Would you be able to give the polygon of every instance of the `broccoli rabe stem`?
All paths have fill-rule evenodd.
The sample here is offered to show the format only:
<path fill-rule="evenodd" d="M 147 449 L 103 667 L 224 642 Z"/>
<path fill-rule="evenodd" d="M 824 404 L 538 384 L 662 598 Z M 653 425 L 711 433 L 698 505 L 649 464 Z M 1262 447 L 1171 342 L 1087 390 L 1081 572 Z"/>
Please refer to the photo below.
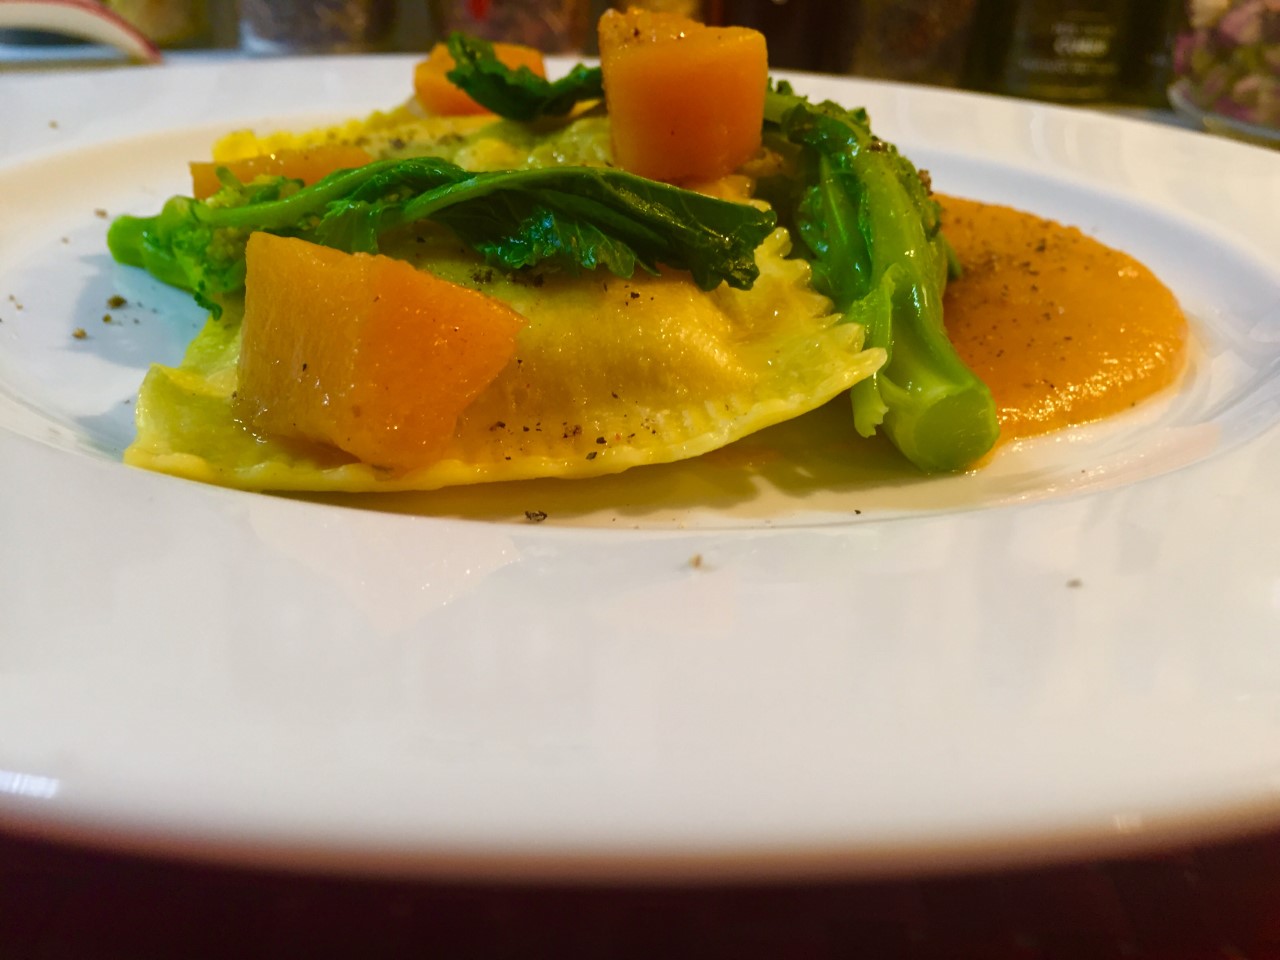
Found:
<path fill-rule="evenodd" d="M 852 388 L 855 429 L 867 437 L 879 428 L 914 465 L 928 472 L 955 471 L 969 466 L 992 448 L 999 433 L 994 402 L 986 385 L 963 363 L 950 343 L 943 324 L 942 297 L 950 252 L 939 230 L 939 210 L 912 165 L 890 145 L 873 136 L 863 111 L 848 111 L 832 103 L 813 105 L 783 86 L 767 94 L 765 122 L 771 133 L 801 151 L 795 158 L 800 185 L 775 185 L 773 202 L 786 204 L 779 216 L 796 231 L 812 265 L 815 286 L 832 299 L 838 312 L 867 327 L 866 346 L 884 348 L 889 359 L 877 374 Z"/>

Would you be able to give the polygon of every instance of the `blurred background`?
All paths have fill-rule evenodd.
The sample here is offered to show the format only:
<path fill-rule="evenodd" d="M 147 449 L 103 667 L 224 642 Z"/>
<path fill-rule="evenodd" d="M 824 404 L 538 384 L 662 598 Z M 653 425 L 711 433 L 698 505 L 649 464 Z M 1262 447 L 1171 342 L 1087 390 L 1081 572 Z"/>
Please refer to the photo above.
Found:
<path fill-rule="evenodd" d="M 1065 103 L 1125 105 L 1164 109 L 1171 106 L 1202 121 L 1206 113 L 1241 127 L 1269 131 L 1280 127 L 1280 0 L 631 0 L 617 3 L 677 11 L 713 24 L 750 26 L 767 35 L 771 66 L 962 88 Z M 423 52 L 453 29 L 534 46 L 547 52 L 591 55 L 595 48 L 594 23 L 612 0 L 101 0 L 165 48 L 238 49 L 255 56 L 311 52 Z M 0 43 L 31 41 L 30 36 L 0 30 Z"/>

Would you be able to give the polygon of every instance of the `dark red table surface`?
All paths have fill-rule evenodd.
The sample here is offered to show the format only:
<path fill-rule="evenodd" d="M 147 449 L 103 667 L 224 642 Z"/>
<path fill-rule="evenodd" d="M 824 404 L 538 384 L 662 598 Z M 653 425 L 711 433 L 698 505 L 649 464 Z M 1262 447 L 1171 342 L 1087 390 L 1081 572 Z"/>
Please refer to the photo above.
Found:
<path fill-rule="evenodd" d="M 1100 958 L 1280 958 L 1280 831 L 1243 839 L 1122 859 L 940 877 L 720 886 L 642 886 L 508 885 L 298 875 L 115 854 L 0 833 L 0 960 L 79 958 L 350 957 L 414 956 L 452 958 L 605 957 L 794 958 L 800 960 L 835 958 Z"/>

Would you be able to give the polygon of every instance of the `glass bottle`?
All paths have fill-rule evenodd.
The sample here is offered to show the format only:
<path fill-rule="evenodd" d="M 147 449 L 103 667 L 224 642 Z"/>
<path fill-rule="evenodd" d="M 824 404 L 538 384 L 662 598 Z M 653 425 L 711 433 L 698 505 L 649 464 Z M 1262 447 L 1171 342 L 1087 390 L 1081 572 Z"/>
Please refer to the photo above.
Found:
<path fill-rule="evenodd" d="M 1128 44 L 1120 79 L 1119 99 L 1130 103 L 1161 107 L 1168 106 L 1167 90 L 1173 76 L 1173 54 L 1177 37 L 1186 24 L 1185 9 L 1181 0 L 1133 0 L 1128 36 Z"/>
<path fill-rule="evenodd" d="M 761 31 L 767 39 L 770 68 L 811 70 L 827 72 L 844 72 L 848 65 L 848 51 L 852 48 L 858 10 L 858 0 L 709 0 L 706 6 L 708 22 L 749 27 Z"/>
<path fill-rule="evenodd" d="M 1011 95 L 1066 102 L 1095 102 L 1113 99 L 1117 92 L 1124 55 L 1130 0 L 1022 0 L 1012 11 L 1008 46 L 1003 55 L 999 89 Z"/>

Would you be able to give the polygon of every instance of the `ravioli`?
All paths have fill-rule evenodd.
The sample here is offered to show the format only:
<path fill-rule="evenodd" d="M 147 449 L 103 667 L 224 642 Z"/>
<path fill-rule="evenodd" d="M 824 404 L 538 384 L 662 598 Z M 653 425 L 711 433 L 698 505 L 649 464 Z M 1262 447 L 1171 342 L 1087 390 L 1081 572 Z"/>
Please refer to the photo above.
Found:
<path fill-rule="evenodd" d="M 441 460 L 402 474 L 354 460 L 340 451 L 285 438 L 257 436 L 235 418 L 241 301 L 225 303 L 221 319 L 210 319 L 177 368 L 153 366 L 139 392 L 136 439 L 124 456 L 127 463 L 194 479 L 248 489 L 307 491 L 429 490 L 452 485 L 545 477 L 584 478 L 696 456 L 822 405 L 883 365 L 884 351 L 863 348 L 864 328 L 832 314 L 829 300 L 813 291 L 807 262 L 789 257 L 791 241 L 787 231 L 777 228 L 756 251 L 760 275 L 749 292 L 722 286 L 703 292 L 680 270 L 622 279 L 604 271 L 572 275 L 553 271 L 510 274 L 491 268 L 443 228 L 422 227 L 386 239 L 381 251 L 505 301 L 527 318 L 513 360 L 463 413 Z M 477 168 L 575 162 L 607 154 L 608 132 L 600 118 L 585 118 L 551 134 L 511 136 L 512 124 L 450 126 L 437 120 L 388 125 L 384 118 L 352 138 L 353 128 L 334 128 L 382 156 L 447 152 Z M 336 135 L 321 133 L 271 141 L 273 147 L 321 142 Z M 739 180 L 720 185 L 721 192 L 742 188 Z"/>
<path fill-rule="evenodd" d="M 814 409 L 875 371 L 884 360 L 881 350 L 861 350 L 862 326 L 837 323 L 826 300 L 808 288 L 806 263 L 785 258 L 789 237 L 778 229 L 757 252 L 762 275 L 750 293 L 723 288 L 705 294 L 679 275 L 575 278 L 547 275 L 539 286 L 524 286 L 498 275 L 461 251 L 429 257 L 436 272 L 471 283 L 510 303 L 529 320 L 518 339 L 517 357 L 461 416 L 452 441 L 441 461 L 401 475 L 347 458 L 338 451 L 254 434 L 235 419 L 233 404 L 239 348 L 238 315 L 234 304 L 203 328 L 178 368 L 152 367 L 138 396 L 138 437 L 124 455 L 127 463 L 201 480 L 251 489 L 342 491 L 433 489 L 456 484 L 542 477 L 590 477 L 700 455 L 770 425 Z"/>

